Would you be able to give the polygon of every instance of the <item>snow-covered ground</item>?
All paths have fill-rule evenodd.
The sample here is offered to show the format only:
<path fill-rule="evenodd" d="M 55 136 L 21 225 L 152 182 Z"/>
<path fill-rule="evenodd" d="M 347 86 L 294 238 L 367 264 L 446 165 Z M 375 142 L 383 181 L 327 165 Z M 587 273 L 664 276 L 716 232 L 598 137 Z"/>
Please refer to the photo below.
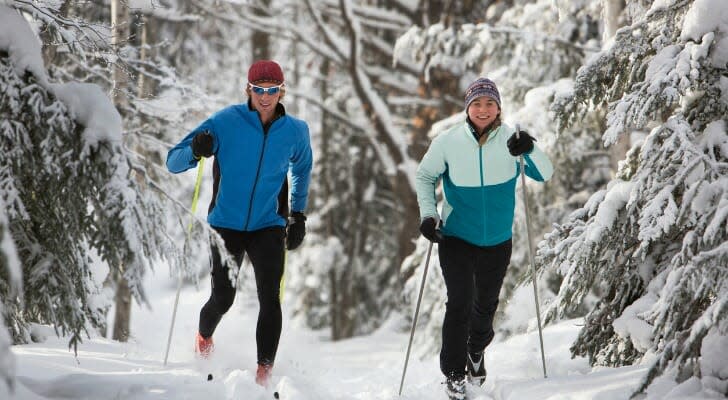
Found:
<path fill-rule="evenodd" d="M 254 384 L 255 358 L 254 332 L 257 303 L 249 285 L 237 296 L 235 304 L 219 326 L 215 335 L 216 349 L 214 359 L 204 363 L 194 360 L 193 343 L 199 309 L 208 296 L 208 280 L 201 282 L 199 288 L 187 287 L 183 289 L 168 366 L 162 366 L 175 289 L 163 271 L 147 278 L 147 290 L 154 306 L 153 310 L 136 306 L 133 310 L 133 339 L 124 344 L 97 337 L 84 341 L 75 358 L 66 341 L 51 334 L 45 342 L 13 347 L 17 363 L 17 382 L 15 398 L 21 400 L 58 399 L 117 399 L 154 400 L 273 399 L 273 393 Z M 372 335 L 331 343 L 325 331 L 311 331 L 297 326 L 284 317 L 284 329 L 273 378 L 274 388 L 283 400 L 359 399 L 364 400 L 397 399 L 408 334 L 396 331 L 401 321 L 393 320 Z M 501 399 L 596 400 L 627 400 L 646 370 L 645 366 L 591 369 L 585 359 L 571 359 L 568 350 L 578 331 L 578 321 L 566 321 L 545 329 L 549 379 L 542 378 L 537 332 L 512 338 L 489 346 L 486 357 L 489 376 L 484 388 L 469 387 L 470 398 L 477 400 Z M 445 400 L 437 358 L 433 356 L 423 360 L 414 359 L 410 361 L 402 399 Z M 213 373 L 215 379 L 207 381 L 207 373 Z"/>

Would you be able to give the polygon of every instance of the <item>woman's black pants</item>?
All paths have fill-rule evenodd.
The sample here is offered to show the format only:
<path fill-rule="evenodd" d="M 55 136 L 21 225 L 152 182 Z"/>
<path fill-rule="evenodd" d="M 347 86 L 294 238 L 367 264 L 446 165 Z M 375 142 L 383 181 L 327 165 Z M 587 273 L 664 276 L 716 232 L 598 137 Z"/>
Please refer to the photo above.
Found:
<path fill-rule="evenodd" d="M 254 269 L 259 307 L 256 335 L 258 364 L 272 365 L 275 359 L 281 333 L 282 317 L 280 299 L 280 285 L 284 268 L 284 245 L 285 231 L 283 227 L 270 227 L 255 231 L 245 232 L 217 227 L 212 227 L 222 236 L 226 248 L 234 258 L 239 267 L 246 252 Z M 229 278 L 229 267 L 223 264 L 219 249 L 213 244 L 211 248 L 212 257 L 211 296 L 200 312 L 199 333 L 204 337 L 212 336 L 223 315 L 227 312 L 233 303 L 236 291 Z"/>
<path fill-rule="evenodd" d="M 447 236 L 439 245 L 439 257 L 447 292 L 446 312 L 442 329 L 442 346 L 440 356 L 440 369 L 447 376 L 462 377 L 465 373 L 467 352 L 482 352 L 494 338 L 493 320 L 498 304 L 499 294 L 511 255 L 512 244 L 510 239 L 495 246 L 479 247 L 454 237 Z"/>

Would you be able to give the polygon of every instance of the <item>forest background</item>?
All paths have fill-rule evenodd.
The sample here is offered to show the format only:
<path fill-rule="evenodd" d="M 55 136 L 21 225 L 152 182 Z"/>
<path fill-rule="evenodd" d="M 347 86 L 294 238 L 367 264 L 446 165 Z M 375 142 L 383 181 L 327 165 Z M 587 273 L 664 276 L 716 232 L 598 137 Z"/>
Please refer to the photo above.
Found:
<path fill-rule="evenodd" d="M 530 131 L 553 161 L 556 173 L 547 185 L 529 185 L 532 228 L 536 233 L 538 280 L 546 322 L 583 316 L 585 323 L 571 350 L 596 365 L 619 366 L 648 361 L 652 364 L 639 391 L 663 374 L 678 382 L 694 377 L 722 394 L 728 390 L 726 366 L 702 362 L 704 354 L 728 345 L 728 142 L 725 123 L 728 112 L 728 6 L 718 0 L 354 1 L 113 0 L 109 1 L 3 0 L 0 4 L 0 153 L 0 290 L 4 323 L 0 330 L 0 375 L 7 386 L 13 382 L 11 345 L 34 341 L 34 326 L 49 325 L 76 347 L 90 329 L 123 342 L 130 336 L 131 302 L 146 302 L 141 280 L 160 260 L 170 267 L 170 285 L 182 274 L 186 285 L 198 285 L 208 272 L 208 228 L 204 220 L 211 189 L 210 171 L 204 177 L 201 203 L 190 236 L 187 231 L 195 171 L 173 177 L 163 168 L 167 149 L 200 121 L 227 104 L 243 102 L 246 68 L 256 59 L 276 59 L 286 72 L 286 111 L 306 119 L 311 129 L 315 165 L 308 209 L 308 234 L 301 250 L 289 254 L 286 292 L 295 317 L 313 329 L 329 328 L 332 341 L 373 332 L 395 313 L 410 314 L 428 242 L 418 236 L 419 219 L 413 185 L 416 166 L 433 137 L 464 118 L 462 92 L 473 79 L 484 75 L 499 83 L 505 121 Z M 499 310 L 498 338 L 533 329 L 534 315 L 508 312 L 532 301 L 524 213 L 519 209 L 514 227 L 514 251 Z M 425 354 L 437 352 L 446 291 L 438 273 L 428 280 L 417 347 Z"/>

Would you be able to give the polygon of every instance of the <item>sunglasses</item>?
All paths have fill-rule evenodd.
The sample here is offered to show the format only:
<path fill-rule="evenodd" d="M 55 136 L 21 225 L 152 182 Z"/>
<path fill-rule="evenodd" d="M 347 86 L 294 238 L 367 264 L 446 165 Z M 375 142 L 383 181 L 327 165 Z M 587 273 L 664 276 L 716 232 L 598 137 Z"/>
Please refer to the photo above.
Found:
<path fill-rule="evenodd" d="M 248 85 L 252 92 L 256 93 L 258 95 L 262 95 L 266 93 L 267 93 L 272 96 L 278 94 L 283 86 L 283 84 L 276 86 L 269 87 L 267 88 L 255 85 L 249 83 Z"/>

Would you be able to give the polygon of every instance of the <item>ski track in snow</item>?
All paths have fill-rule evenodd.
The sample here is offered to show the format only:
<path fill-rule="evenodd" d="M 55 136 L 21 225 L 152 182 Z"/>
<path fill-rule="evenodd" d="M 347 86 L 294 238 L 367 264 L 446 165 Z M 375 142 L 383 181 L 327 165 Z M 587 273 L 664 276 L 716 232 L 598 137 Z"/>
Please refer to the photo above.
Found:
<path fill-rule="evenodd" d="M 168 366 L 162 365 L 173 304 L 174 284 L 150 282 L 148 289 L 155 310 L 135 305 L 132 314 L 132 338 L 127 344 L 96 337 L 83 341 L 76 359 L 68 348 L 66 339 L 51 336 L 45 342 L 13 347 L 17 363 L 16 400 L 74 399 L 188 400 L 254 400 L 273 399 L 273 392 L 278 391 L 281 400 L 332 400 L 337 399 L 376 400 L 403 399 L 445 400 L 443 378 L 439 371 L 437 357 L 416 358 L 417 349 L 413 348 L 402 397 L 397 394 L 409 332 L 397 332 L 390 323 L 371 335 L 335 342 L 328 340 L 328 331 L 313 331 L 299 327 L 284 316 L 283 332 L 270 390 L 255 385 L 255 331 L 258 304 L 250 288 L 243 289 L 215 332 L 215 351 L 212 360 L 196 360 L 193 353 L 193 342 L 200 308 L 208 296 L 209 284 L 205 279 L 198 288 L 186 287 L 182 292 Z M 592 370 L 584 359 L 571 359 L 568 349 L 578 332 L 577 321 L 566 321 L 545 329 L 545 339 L 549 379 L 543 380 L 537 331 L 491 345 L 485 355 L 489 376 L 484 388 L 468 386 L 469 400 L 504 400 L 527 399 L 563 400 L 627 400 L 647 367 Z M 208 372 L 214 375 L 213 381 L 207 381 Z"/>

